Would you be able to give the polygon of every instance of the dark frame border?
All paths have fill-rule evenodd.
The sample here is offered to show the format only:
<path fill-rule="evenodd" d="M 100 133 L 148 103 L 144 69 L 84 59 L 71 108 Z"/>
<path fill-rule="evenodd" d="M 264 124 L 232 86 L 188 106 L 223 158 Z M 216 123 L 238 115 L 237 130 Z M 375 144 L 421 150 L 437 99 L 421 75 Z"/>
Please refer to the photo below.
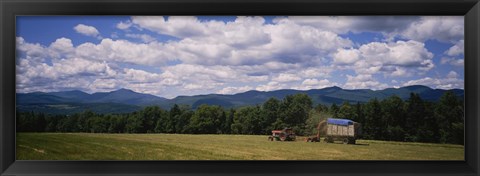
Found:
<path fill-rule="evenodd" d="M 0 37 L 1 41 L 0 50 L 0 169 L 1 175 L 155 175 L 306 175 L 453 175 L 478 176 L 480 167 L 479 113 L 480 89 L 479 61 L 480 57 L 480 5 L 479 0 L 296 0 L 145 0 L 0 0 Z M 466 111 L 465 126 L 465 161 L 321 161 L 15 161 L 15 93 L 15 15 L 465 15 L 465 107 Z"/>

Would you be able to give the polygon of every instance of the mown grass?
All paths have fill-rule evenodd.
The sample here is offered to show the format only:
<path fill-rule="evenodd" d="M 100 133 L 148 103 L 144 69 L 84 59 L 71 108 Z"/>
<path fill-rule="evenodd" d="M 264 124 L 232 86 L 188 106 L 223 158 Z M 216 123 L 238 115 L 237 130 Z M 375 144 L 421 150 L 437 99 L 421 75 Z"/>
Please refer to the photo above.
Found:
<path fill-rule="evenodd" d="M 267 136 L 257 135 L 197 135 L 175 134 L 101 134 L 79 133 L 17 133 L 17 160 L 24 160 L 464 160 L 464 147 L 460 145 L 378 141 L 366 140 L 358 140 L 356 145 L 352 145 L 321 143 L 306 143 L 301 138 L 295 142 L 272 142 L 267 140 Z"/>

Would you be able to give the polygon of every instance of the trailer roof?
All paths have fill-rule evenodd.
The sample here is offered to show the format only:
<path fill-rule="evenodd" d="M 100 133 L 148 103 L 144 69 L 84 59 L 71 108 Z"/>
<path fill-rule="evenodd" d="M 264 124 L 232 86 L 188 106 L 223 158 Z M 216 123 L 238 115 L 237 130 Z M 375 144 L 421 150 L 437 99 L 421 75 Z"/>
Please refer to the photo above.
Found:
<path fill-rule="evenodd" d="M 346 126 L 351 125 L 355 122 L 354 121 L 347 119 L 340 119 L 332 118 L 328 118 L 327 121 L 328 124 L 342 125 Z"/>

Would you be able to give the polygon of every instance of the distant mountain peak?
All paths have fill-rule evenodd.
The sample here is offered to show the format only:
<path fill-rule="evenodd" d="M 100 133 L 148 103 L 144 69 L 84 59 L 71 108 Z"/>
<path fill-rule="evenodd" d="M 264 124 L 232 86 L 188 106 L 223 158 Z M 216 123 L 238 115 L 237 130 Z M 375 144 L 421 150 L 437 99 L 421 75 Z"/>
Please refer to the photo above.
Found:
<path fill-rule="evenodd" d="M 332 89 L 341 90 L 342 88 L 337 86 L 334 86 L 330 87 L 326 87 Z"/>
<path fill-rule="evenodd" d="M 133 93 L 133 90 L 125 88 L 121 88 L 116 91 L 132 91 Z"/>
<path fill-rule="evenodd" d="M 414 88 L 430 88 L 430 87 L 422 85 L 408 85 L 410 86 L 405 86 L 405 88 L 413 87 Z"/>
<path fill-rule="evenodd" d="M 114 92 L 123 93 L 136 93 L 141 94 L 130 89 L 122 88 L 119 89 L 114 91 L 109 92 L 112 93 L 116 93 Z"/>
<path fill-rule="evenodd" d="M 427 86 L 419 85 L 412 85 L 408 86 L 402 87 L 409 90 L 414 90 L 423 89 L 429 90 L 433 89 Z"/>
<path fill-rule="evenodd" d="M 71 93 L 76 93 L 87 94 L 89 94 L 85 92 L 80 90 L 74 89 L 76 90 L 62 91 L 60 92 Z"/>
<path fill-rule="evenodd" d="M 320 89 L 300 90 L 284 89 L 280 90 L 266 91 L 250 90 L 245 92 L 233 94 L 212 94 L 202 95 L 180 96 L 172 99 L 168 99 L 145 93 L 139 93 L 132 90 L 123 88 L 109 92 L 98 92 L 90 94 L 78 90 L 44 93 L 45 92 L 29 93 L 17 93 L 17 103 L 22 106 L 23 110 L 30 111 L 42 106 L 46 107 L 42 111 L 53 111 L 49 105 L 56 104 L 65 104 L 72 103 L 76 106 L 89 107 L 103 103 L 107 103 L 112 107 L 122 104 L 128 106 L 158 106 L 167 109 L 176 104 L 190 105 L 192 107 L 196 107 L 202 104 L 221 105 L 227 108 L 238 107 L 261 104 L 271 98 L 282 99 L 289 95 L 300 94 L 306 94 L 312 98 L 314 104 L 321 104 L 330 105 L 334 103 L 338 105 L 346 102 L 355 103 L 359 102 L 362 103 L 367 102 L 371 99 L 376 98 L 381 100 L 389 97 L 393 95 L 397 96 L 405 100 L 409 98 L 412 92 L 417 94 L 423 99 L 427 101 L 438 101 L 441 96 L 448 90 L 438 89 L 433 89 L 429 87 L 420 85 L 413 85 L 409 86 L 396 88 L 389 88 L 381 90 L 361 89 L 343 89 L 337 86 L 328 87 Z M 464 91 L 461 89 L 451 89 L 458 97 L 464 97 Z M 66 111 L 59 108 L 58 111 Z M 116 112 L 120 110 L 115 110 L 111 112 Z"/>

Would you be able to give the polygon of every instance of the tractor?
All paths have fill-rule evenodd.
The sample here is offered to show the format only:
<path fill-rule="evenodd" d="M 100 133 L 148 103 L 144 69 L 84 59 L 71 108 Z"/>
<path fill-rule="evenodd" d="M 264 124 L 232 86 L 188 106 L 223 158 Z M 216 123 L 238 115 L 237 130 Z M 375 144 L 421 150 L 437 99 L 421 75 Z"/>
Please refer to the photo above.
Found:
<path fill-rule="evenodd" d="M 296 140 L 296 136 L 292 128 L 285 128 L 282 130 L 272 130 L 272 135 L 268 137 L 268 140 L 271 141 L 294 141 Z"/>

